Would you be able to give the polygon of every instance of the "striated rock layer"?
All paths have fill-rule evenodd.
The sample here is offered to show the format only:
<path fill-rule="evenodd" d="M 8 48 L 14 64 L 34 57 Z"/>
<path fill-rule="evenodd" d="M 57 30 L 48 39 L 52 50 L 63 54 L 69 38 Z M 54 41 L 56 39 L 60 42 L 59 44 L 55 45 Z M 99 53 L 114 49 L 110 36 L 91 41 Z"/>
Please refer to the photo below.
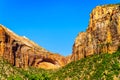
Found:
<path fill-rule="evenodd" d="M 66 60 L 63 56 L 56 54 L 54 54 L 50 52 L 39 46 L 25 37 L 21 37 L 17 35 L 5 27 L 1 25 L 0 26 L 0 56 L 1 56 L 6 59 L 12 64 L 17 67 L 22 67 L 22 68 L 30 66 L 38 67 L 47 69 L 51 69 L 58 68 L 65 65 L 66 64 Z"/>
<path fill-rule="evenodd" d="M 39 46 L 25 37 L 21 37 L 17 35 L 8 29 L 1 25 L 0 26 L 0 56 L 1 56 L 6 59 L 12 64 L 17 67 L 22 67 L 22 68 L 30 66 L 39 67 L 37 68 L 53 69 L 58 68 L 67 64 L 72 61 L 80 60 L 80 59 L 90 55 L 104 53 L 112 53 L 118 50 L 119 47 L 120 49 L 120 5 L 105 5 L 103 6 L 98 6 L 94 9 L 90 15 L 90 20 L 89 25 L 86 31 L 87 32 L 83 32 L 79 33 L 77 37 L 73 46 L 73 50 L 72 55 L 65 57 L 62 56 L 58 54 L 54 54 L 50 52 Z"/>
<path fill-rule="evenodd" d="M 73 53 L 71 58 L 73 62 L 74 61 L 75 61 L 90 55 L 102 53 L 112 53 L 116 51 L 120 46 L 120 5 L 105 5 L 103 6 L 98 6 L 94 9 L 93 10 L 91 14 L 90 15 L 90 20 L 88 28 L 86 31 L 87 32 L 83 32 L 79 33 L 77 37 L 73 46 Z"/>

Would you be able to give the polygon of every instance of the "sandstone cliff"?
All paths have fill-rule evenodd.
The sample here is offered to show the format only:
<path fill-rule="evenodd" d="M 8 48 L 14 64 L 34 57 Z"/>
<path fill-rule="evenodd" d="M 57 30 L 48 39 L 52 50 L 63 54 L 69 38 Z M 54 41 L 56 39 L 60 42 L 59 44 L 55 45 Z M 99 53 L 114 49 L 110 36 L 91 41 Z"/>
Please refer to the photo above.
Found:
<path fill-rule="evenodd" d="M 22 68 L 26 67 L 31 66 L 48 69 L 53 69 L 58 68 L 67 64 L 72 61 L 75 61 L 90 55 L 104 53 L 112 53 L 116 51 L 117 51 L 118 48 L 120 48 L 120 5 L 106 5 L 102 6 L 98 6 L 94 9 L 90 15 L 90 19 L 88 28 L 87 28 L 86 32 L 83 32 L 79 33 L 77 37 L 73 46 L 73 50 L 72 55 L 66 57 L 60 56 L 62 55 L 52 53 L 39 46 L 25 37 L 21 37 L 17 35 L 5 27 L 1 25 L 0 26 L 0 56 L 1 56 L 6 59 L 12 64 L 17 67 L 22 67 Z"/>
<path fill-rule="evenodd" d="M 71 59 L 73 61 L 78 60 L 87 56 L 95 54 L 104 53 L 112 53 L 116 51 L 120 46 L 120 5 L 105 5 L 103 6 L 98 6 L 94 9 L 93 10 L 91 14 L 90 15 L 90 19 L 88 28 L 87 28 L 86 32 L 83 32 L 79 33 L 77 37 L 73 46 L 73 53 Z"/>
<path fill-rule="evenodd" d="M 66 64 L 66 60 L 63 56 L 56 54 L 54 54 L 50 52 L 39 46 L 25 37 L 21 37 L 12 32 L 12 31 L 1 25 L 0 26 L 0 56 L 6 59 L 12 64 L 17 67 L 22 67 L 22 68 L 30 66 L 39 67 L 47 69 L 52 69 L 60 67 L 65 65 Z"/>

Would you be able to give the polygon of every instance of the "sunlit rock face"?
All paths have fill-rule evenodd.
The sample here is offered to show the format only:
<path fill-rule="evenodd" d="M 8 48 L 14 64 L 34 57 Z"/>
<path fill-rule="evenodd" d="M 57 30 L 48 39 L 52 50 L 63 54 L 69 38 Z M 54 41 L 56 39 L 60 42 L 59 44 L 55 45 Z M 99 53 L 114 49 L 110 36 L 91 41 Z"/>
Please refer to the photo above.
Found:
<path fill-rule="evenodd" d="M 83 32 L 79 33 L 77 37 L 73 46 L 73 53 L 71 59 L 73 61 L 78 60 L 87 56 L 95 54 L 106 53 L 112 53 L 114 52 L 119 48 L 120 44 L 120 5 L 106 5 L 102 6 L 98 6 L 94 9 L 93 10 L 91 14 L 90 15 L 90 19 L 88 28 L 87 28 L 86 32 Z"/>
<path fill-rule="evenodd" d="M 12 32 L 12 31 L 1 25 L 0 26 L 0 56 L 7 60 L 9 62 L 14 66 L 22 68 L 27 68 L 28 66 L 32 66 L 40 68 L 51 69 L 53 69 L 58 68 L 63 66 L 68 63 L 67 62 L 65 58 L 65 57 L 62 56 L 58 54 L 54 54 L 50 52 L 39 46 L 24 36 L 25 37 L 21 37 Z"/>
<path fill-rule="evenodd" d="M 98 6 L 91 12 L 90 17 L 89 25 L 86 31 L 87 32 L 83 32 L 79 33 L 74 42 L 72 54 L 66 57 L 60 56 L 62 55 L 52 53 L 41 47 L 36 44 L 24 36 L 25 37 L 21 37 L 12 32 L 12 31 L 1 25 L 0 26 L 0 56 L 7 60 L 9 62 L 14 66 L 22 68 L 26 68 L 30 66 L 47 69 L 55 69 L 63 66 L 71 62 L 72 61 L 81 60 L 79 59 L 84 58 L 90 55 L 104 53 L 112 53 L 118 50 L 119 47 L 120 49 L 120 5 L 106 5 L 102 6 Z"/>

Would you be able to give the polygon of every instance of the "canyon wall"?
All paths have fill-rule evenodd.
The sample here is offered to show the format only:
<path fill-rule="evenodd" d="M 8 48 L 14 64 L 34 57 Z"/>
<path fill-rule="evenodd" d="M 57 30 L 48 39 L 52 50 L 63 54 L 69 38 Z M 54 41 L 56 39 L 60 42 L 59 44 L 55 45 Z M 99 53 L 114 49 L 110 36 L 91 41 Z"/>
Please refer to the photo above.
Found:
<path fill-rule="evenodd" d="M 84 58 L 90 55 L 105 53 L 112 53 L 118 50 L 119 47 L 120 49 L 120 5 L 105 5 L 101 6 L 98 6 L 94 9 L 90 15 L 90 19 L 88 27 L 86 31 L 87 32 L 82 32 L 78 34 L 77 38 L 75 40 L 73 47 L 73 51 L 71 55 L 66 57 L 62 56 L 58 54 L 53 54 L 55 53 L 50 52 L 43 48 L 39 46 L 30 40 L 25 37 L 21 37 L 17 35 L 7 28 L 2 25 L 0 25 L 0 56 L 7 60 L 9 62 L 14 66 L 22 68 L 25 68 L 30 66 L 47 69 L 55 69 L 63 66 L 67 64 L 72 61 L 81 60 L 79 59 Z"/>
<path fill-rule="evenodd" d="M 83 32 L 79 33 L 77 37 L 73 46 L 73 53 L 71 57 L 72 62 L 73 61 L 80 60 L 81 58 L 85 58 L 87 56 L 95 54 L 106 53 L 112 53 L 116 51 L 117 51 L 117 50 L 120 46 L 120 5 L 105 5 L 101 6 L 98 6 L 94 9 L 93 10 L 91 14 L 90 15 L 90 19 L 88 27 L 86 31 L 87 32 Z"/>
<path fill-rule="evenodd" d="M 2 25 L 0 25 L 0 56 L 2 57 L 12 64 L 17 67 L 23 68 L 31 66 L 43 68 L 47 69 L 51 69 L 58 68 L 65 65 L 66 64 L 66 60 L 65 57 L 61 56 L 62 55 L 52 53 L 39 46 L 30 40 L 25 37 L 21 37 L 17 35 L 10 30 L 5 27 Z"/>

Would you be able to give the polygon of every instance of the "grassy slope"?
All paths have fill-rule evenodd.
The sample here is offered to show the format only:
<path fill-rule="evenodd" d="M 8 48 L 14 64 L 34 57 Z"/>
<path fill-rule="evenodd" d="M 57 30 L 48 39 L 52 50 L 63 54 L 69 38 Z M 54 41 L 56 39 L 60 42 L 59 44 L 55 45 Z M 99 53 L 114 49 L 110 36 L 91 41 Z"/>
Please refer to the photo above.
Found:
<path fill-rule="evenodd" d="M 0 59 L 0 80 L 6 80 L 4 79 L 11 80 L 13 79 L 11 78 L 19 80 L 24 79 L 25 79 L 24 74 L 23 76 L 20 72 L 16 70 L 16 68 L 11 65 L 6 61 L 1 58 Z"/>
<path fill-rule="evenodd" d="M 112 54 L 103 54 L 91 56 L 88 57 L 80 60 L 76 62 L 73 62 L 69 64 L 55 73 L 54 74 L 52 77 L 52 79 L 56 79 L 56 78 L 60 80 L 66 79 L 83 80 L 114 80 L 112 79 L 118 80 L 116 79 L 120 80 L 120 53 L 118 50 L 116 53 Z"/>
<path fill-rule="evenodd" d="M 11 65 L 6 62 L 2 60 L 0 60 L 0 63 L 2 63 L 0 66 L 0 72 L 3 72 L 1 73 L 0 74 L 0 78 L 2 77 L 3 79 L 14 80 L 27 80 L 25 79 L 34 80 L 70 80 L 68 79 L 77 80 L 113 80 L 111 79 L 118 80 L 116 79 L 120 80 L 120 51 L 115 52 L 117 53 L 109 54 L 103 54 L 91 56 L 88 57 L 75 62 L 72 62 L 64 67 L 58 70 L 54 71 L 52 70 L 46 71 L 42 69 L 29 68 L 28 70 L 19 69 L 11 66 Z M 4 67 L 2 69 L 1 65 L 2 67 L 4 63 Z"/>
<path fill-rule="evenodd" d="M 30 68 L 27 69 L 27 70 L 19 68 L 17 68 L 11 65 L 6 61 L 4 59 L 0 58 L 0 80 L 50 80 L 48 73 L 50 74 L 51 73 L 42 69 Z"/>

